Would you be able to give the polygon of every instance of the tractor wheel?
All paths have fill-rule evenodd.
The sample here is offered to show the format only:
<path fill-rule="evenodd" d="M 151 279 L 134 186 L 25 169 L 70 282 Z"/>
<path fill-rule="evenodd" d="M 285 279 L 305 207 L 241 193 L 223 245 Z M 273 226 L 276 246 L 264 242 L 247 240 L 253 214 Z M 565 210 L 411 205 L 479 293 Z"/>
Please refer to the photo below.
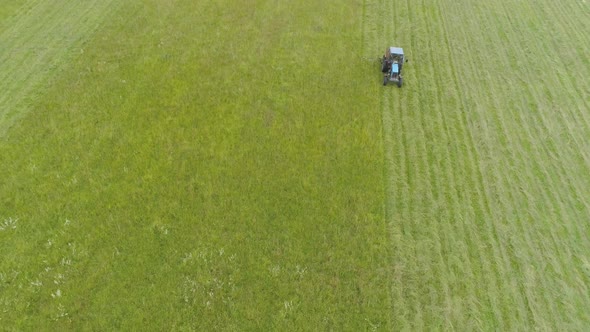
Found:
<path fill-rule="evenodd" d="M 389 77 L 385 76 L 383 81 L 383 85 L 386 86 L 388 82 L 388 78 Z"/>
<path fill-rule="evenodd" d="M 402 78 L 400 77 L 397 83 L 398 88 L 401 88 L 402 86 Z"/>

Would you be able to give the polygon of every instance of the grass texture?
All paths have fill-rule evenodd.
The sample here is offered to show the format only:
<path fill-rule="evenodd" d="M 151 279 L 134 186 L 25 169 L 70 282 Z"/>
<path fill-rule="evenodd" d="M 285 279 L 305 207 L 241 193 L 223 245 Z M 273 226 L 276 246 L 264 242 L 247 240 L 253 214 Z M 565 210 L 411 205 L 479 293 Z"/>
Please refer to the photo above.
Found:
<path fill-rule="evenodd" d="M 583 1 L 486 1 L 366 1 L 364 21 L 366 53 L 390 43 L 404 46 L 410 57 L 402 90 L 384 89 L 380 96 L 383 115 L 387 186 L 387 207 L 393 250 L 392 318 L 394 328 L 416 330 L 585 330 L 590 322 L 588 311 L 590 276 L 588 268 L 590 204 L 590 146 L 586 138 L 590 136 L 590 63 L 585 55 L 590 49 L 590 37 L 580 32 L 589 26 L 590 7 Z"/>
<path fill-rule="evenodd" d="M 45 93 L 29 102 L 7 131 L 0 146 L 1 180 L 0 217 L 9 224 L 0 234 L 4 258 L 0 264 L 0 323 L 19 329 L 129 329 L 144 325 L 156 330 L 290 330 L 307 326 L 322 329 L 355 330 L 388 324 L 388 235 L 384 218 L 383 162 L 379 102 L 373 98 L 378 87 L 362 67 L 350 65 L 360 60 L 361 4 L 266 2 L 128 1 L 116 8 L 106 2 L 95 2 L 107 19 L 79 45 L 76 56 L 67 56 L 68 48 L 50 49 L 68 60 L 49 84 L 43 85 L 40 75 L 6 83 L 28 97 L 26 86 L 38 86 Z M 76 3 L 64 3 L 63 20 L 75 17 L 67 31 L 88 28 L 87 21 L 67 12 L 77 10 Z M 34 31 L 19 44 L 55 36 L 45 29 Z M 29 68 L 13 63 L 11 69 L 16 72 Z M 17 21 L 35 20 L 24 13 Z"/>
<path fill-rule="evenodd" d="M 282 1 L 96 0 L 88 2 L 23 0 L 0 5 L 0 290 L 0 326 L 8 330 L 132 330 L 144 325 L 151 330 L 346 330 L 583 330 L 589 325 L 590 245 L 590 117 L 589 6 L 585 1 L 447 0 Z M 387 46 L 403 46 L 410 61 L 404 67 L 404 88 L 382 87 L 377 58 Z"/>

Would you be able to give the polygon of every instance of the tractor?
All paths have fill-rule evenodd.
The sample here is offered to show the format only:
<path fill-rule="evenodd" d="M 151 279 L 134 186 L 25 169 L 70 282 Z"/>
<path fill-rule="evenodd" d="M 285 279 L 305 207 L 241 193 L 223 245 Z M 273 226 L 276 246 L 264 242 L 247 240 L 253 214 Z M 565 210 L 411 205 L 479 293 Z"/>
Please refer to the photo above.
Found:
<path fill-rule="evenodd" d="M 393 82 L 397 84 L 397 86 L 401 88 L 402 84 L 402 69 L 403 63 L 408 61 L 404 57 L 404 52 L 402 48 L 396 47 L 390 47 L 386 49 L 385 54 L 382 58 L 381 61 L 382 66 L 381 70 L 384 75 L 383 82 L 384 86 L 388 84 L 389 82 Z"/>

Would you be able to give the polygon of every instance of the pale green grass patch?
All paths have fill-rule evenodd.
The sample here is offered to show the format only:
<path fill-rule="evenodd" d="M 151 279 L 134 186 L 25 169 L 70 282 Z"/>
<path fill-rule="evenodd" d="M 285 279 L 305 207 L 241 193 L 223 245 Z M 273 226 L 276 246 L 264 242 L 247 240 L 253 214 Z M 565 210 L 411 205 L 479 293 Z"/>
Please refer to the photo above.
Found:
<path fill-rule="evenodd" d="M 394 252 L 393 317 L 394 326 L 410 329 L 503 330 L 583 330 L 590 320 L 587 312 L 589 275 L 582 269 L 583 253 L 590 250 L 590 242 L 581 234 L 588 234 L 589 205 L 585 202 L 590 193 L 587 137 L 590 133 L 587 94 L 590 70 L 587 56 L 583 55 L 590 46 L 589 36 L 576 32 L 589 24 L 575 2 L 461 1 L 428 1 L 408 2 L 368 1 L 374 11 L 365 16 L 381 18 L 366 24 L 367 35 L 374 36 L 368 50 L 389 42 L 404 47 L 410 58 L 402 90 L 383 91 L 384 133 L 388 171 L 388 218 L 392 227 Z"/>
<path fill-rule="evenodd" d="M 0 86 L 0 136 L 5 134 L 11 125 L 33 107 L 36 99 L 42 96 L 44 92 L 68 61 L 84 51 L 83 45 L 108 14 L 118 8 L 117 2 L 106 0 L 94 0 L 83 2 L 59 1 L 30 1 L 22 4 L 16 9 L 19 2 L 7 6 L 1 5 L 0 19 L 2 23 L 0 27 Z"/>

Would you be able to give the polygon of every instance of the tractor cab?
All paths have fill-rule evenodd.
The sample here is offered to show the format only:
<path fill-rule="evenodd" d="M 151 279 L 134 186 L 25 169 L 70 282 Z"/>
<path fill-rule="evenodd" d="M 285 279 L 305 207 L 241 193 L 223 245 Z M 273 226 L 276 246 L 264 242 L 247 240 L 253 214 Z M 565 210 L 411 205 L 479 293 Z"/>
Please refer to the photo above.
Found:
<path fill-rule="evenodd" d="M 383 85 L 387 85 L 389 82 L 393 82 L 397 83 L 398 87 L 402 87 L 402 79 L 401 74 L 403 63 L 406 61 L 404 57 L 404 52 L 402 48 L 396 47 L 387 48 L 383 57 L 381 61 L 382 63 L 382 72 L 384 75 Z"/>
<path fill-rule="evenodd" d="M 404 62 L 404 52 L 402 48 L 396 47 L 389 47 L 386 51 L 385 57 L 387 58 L 394 63 L 398 63 L 400 64 Z"/>

